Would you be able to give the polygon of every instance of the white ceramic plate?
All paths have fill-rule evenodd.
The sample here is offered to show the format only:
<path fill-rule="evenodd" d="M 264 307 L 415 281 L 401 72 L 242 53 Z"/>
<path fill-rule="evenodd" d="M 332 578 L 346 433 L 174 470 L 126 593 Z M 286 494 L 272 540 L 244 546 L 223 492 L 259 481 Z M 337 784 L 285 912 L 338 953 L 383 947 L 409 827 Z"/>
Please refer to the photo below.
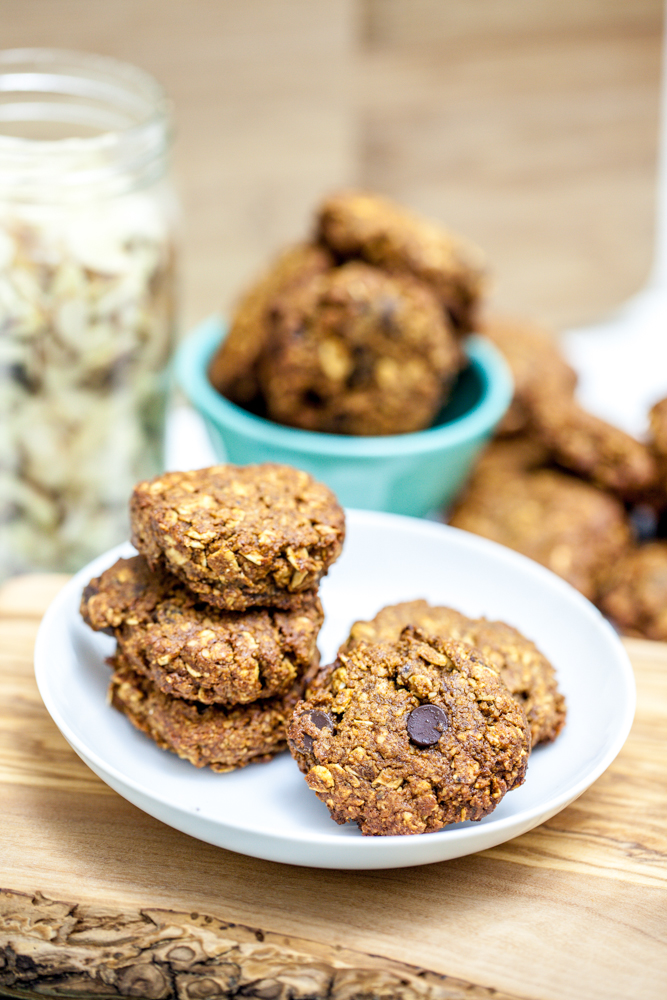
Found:
<path fill-rule="evenodd" d="M 77 574 L 52 603 L 40 627 L 35 650 L 35 671 L 41 695 L 55 723 L 78 754 L 107 784 L 144 811 L 191 836 L 244 854 L 292 864 L 343 869 L 411 866 L 462 856 L 500 844 L 542 823 L 576 798 L 609 766 L 627 738 L 634 714 L 635 690 L 631 664 L 614 630 L 590 603 L 555 575 L 508 549 L 454 528 L 427 521 L 376 512 L 348 511 L 348 533 L 343 554 L 320 588 L 327 619 L 319 641 L 324 663 L 329 661 L 355 619 L 372 617 L 382 605 L 418 598 L 455 607 L 469 615 L 505 620 L 533 639 L 554 664 L 568 704 L 567 726 L 555 743 L 532 752 L 525 784 L 505 797 L 496 810 L 480 822 L 455 824 L 439 832 L 419 836 L 363 837 L 355 825 L 335 826 L 326 808 L 309 789 L 289 754 L 226 775 L 200 770 L 155 745 L 105 702 L 109 670 L 104 661 L 114 648 L 114 639 L 86 628 L 77 611 L 83 586 L 119 557 L 134 553 L 129 544 L 110 551 Z"/>

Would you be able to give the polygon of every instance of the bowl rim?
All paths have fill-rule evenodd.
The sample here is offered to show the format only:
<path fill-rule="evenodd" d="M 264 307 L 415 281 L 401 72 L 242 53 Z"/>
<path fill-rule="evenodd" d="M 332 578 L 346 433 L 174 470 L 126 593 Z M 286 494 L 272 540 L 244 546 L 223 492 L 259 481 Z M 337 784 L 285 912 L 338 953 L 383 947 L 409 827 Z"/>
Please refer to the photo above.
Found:
<path fill-rule="evenodd" d="M 490 433 L 505 413 L 512 399 L 513 382 L 510 370 L 502 354 L 489 340 L 475 333 L 467 337 L 463 346 L 470 361 L 481 377 L 483 387 L 481 399 L 472 410 L 446 424 L 411 433 L 366 437 L 309 431 L 278 424 L 250 413 L 222 396 L 211 384 L 207 374 L 210 361 L 226 332 L 226 326 L 221 316 L 214 314 L 197 325 L 180 344 L 174 359 L 174 371 L 176 380 L 190 402 L 204 418 L 218 426 L 226 427 L 249 438 L 297 453 L 346 458 L 397 457 L 438 451 L 464 443 Z"/>

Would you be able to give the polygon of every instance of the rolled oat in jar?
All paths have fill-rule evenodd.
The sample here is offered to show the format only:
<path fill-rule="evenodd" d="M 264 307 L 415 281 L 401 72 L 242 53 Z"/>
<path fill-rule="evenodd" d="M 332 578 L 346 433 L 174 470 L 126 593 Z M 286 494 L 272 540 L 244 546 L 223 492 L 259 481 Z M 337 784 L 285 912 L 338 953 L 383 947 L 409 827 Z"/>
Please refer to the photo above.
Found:
<path fill-rule="evenodd" d="M 16 572 L 39 569 L 71 571 L 128 536 L 127 504 L 134 482 L 162 471 L 167 364 L 174 338 L 174 244 L 175 202 L 166 171 L 170 136 L 169 111 L 162 90 L 152 78 L 130 66 L 94 56 L 46 50 L 0 51 L 0 579 Z"/>

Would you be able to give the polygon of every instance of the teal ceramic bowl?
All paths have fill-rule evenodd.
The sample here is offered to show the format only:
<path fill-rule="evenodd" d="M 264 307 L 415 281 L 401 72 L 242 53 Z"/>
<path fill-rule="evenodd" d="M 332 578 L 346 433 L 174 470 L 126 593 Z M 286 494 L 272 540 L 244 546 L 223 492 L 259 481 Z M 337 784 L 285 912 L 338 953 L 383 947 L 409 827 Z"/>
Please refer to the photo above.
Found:
<path fill-rule="evenodd" d="M 218 393 L 207 379 L 207 368 L 226 331 L 219 317 L 211 317 L 198 326 L 180 346 L 175 359 L 175 377 L 189 400 L 203 418 L 217 458 L 241 465 L 272 461 L 299 467 L 330 486 L 344 506 L 424 517 L 448 505 L 463 484 L 477 456 L 510 404 L 513 388 L 509 369 L 499 352 L 484 338 L 472 335 L 465 344 L 470 363 L 459 378 L 452 396 L 432 427 L 419 432 L 386 436 L 363 437 L 311 432 L 284 426 L 247 412 Z"/>

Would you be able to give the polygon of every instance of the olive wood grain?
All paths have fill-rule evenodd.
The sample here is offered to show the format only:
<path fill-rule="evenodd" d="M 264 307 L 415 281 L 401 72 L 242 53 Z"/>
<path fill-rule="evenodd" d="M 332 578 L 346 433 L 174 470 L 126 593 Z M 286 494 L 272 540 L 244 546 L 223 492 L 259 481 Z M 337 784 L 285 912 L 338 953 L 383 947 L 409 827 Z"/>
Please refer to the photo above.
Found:
<path fill-rule="evenodd" d="M 259 861 L 200 843 L 144 814 L 110 790 L 73 754 L 41 704 L 32 672 L 32 648 L 40 616 L 65 577 L 11 580 L 0 592 L 0 996 L 104 997 L 135 996 L 189 1000 L 212 996 L 255 996 L 270 1000 L 292 997 L 513 998 L 603 1000 L 664 997 L 667 959 L 667 645 L 627 640 L 638 683 L 638 710 L 631 736 L 611 768 L 575 803 L 536 830 L 488 852 L 420 868 L 362 872 L 314 870 Z"/>

